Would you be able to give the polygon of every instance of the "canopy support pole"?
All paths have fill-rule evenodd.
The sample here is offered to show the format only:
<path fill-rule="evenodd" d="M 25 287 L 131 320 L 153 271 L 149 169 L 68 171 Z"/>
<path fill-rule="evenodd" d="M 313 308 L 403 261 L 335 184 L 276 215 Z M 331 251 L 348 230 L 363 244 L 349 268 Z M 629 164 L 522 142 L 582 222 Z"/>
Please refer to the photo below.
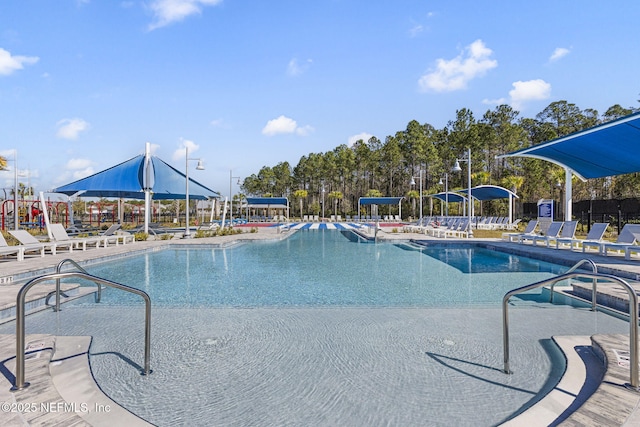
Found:
<path fill-rule="evenodd" d="M 565 221 L 572 221 L 572 170 L 568 168 L 565 168 L 565 210 L 564 208 L 565 216 Z"/>

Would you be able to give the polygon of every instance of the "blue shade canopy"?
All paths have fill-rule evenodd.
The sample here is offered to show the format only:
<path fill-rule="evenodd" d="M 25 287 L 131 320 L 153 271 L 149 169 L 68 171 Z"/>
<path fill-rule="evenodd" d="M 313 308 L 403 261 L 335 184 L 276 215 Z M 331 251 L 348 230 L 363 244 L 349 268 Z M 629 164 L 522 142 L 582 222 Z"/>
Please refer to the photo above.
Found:
<path fill-rule="evenodd" d="M 509 198 L 510 194 L 512 197 L 519 198 L 516 194 L 509 190 L 505 188 L 497 186 L 491 185 L 482 185 L 471 188 L 471 194 L 474 199 L 482 201 L 489 200 Z M 460 190 L 460 194 L 461 193 L 467 194 L 468 189 L 463 189 L 465 190 Z"/>
<path fill-rule="evenodd" d="M 358 200 L 360 205 L 395 205 L 399 204 L 403 197 L 362 197 Z"/>
<path fill-rule="evenodd" d="M 90 176 L 52 190 L 50 192 L 72 195 L 80 192 L 83 197 L 109 197 L 129 199 L 144 199 L 145 195 L 145 155 L 140 155 L 122 163 Z M 150 158 L 149 173 L 149 187 L 153 194 L 153 199 L 157 200 L 172 199 L 185 199 L 186 181 L 186 176 L 157 157 L 153 156 Z M 220 194 L 189 178 L 189 198 L 202 200 L 219 196 Z"/>
<path fill-rule="evenodd" d="M 456 192 L 440 192 L 442 193 L 438 193 L 430 195 L 427 197 L 432 197 L 446 202 L 453 203 L 466 201 L 466 197 L 464 197 L 458 193 Z"/>
<path fill-rule="evenodd" d="M 542 159 L 570 169 L 578 176 L 583 179 L 597 178 L 632 173 L 640 171 L 640 152 L 638 148 L 640 144 L 640 112 L 616 120 L 537 145 L 499 156 L 497 158 L 516 157 L 526 157 Z"/>
<path fill-rule="evenodd" d="M 285 197 L 249 197 L 246 199 L 248 207 L 260 207 L 283 208 L 288 208 L 288 199 Z"/>

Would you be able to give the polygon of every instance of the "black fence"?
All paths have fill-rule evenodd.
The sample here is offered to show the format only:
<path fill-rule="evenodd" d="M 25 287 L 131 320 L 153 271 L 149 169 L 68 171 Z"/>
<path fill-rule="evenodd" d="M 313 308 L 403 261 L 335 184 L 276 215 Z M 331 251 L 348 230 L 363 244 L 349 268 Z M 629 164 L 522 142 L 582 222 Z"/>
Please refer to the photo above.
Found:
<path fill-rule="evenodd" d="M 586 200 L 574 202 L 572 206 L 572 215 L 574 219 L 579 220 L 581 225 L 584 227 L 596 222 L 607 222 L 620 230 L 627 223 L 640 223 L 640 199 L 632 198 L 627 199 L 613 200 Z M 522 214 L 523 218 L 533 218 L 537 217 L 537 203 L 522 203 Z M 563 208 L 556 200 L 554 206 L 554 220 L 563 220 L 564 217 Z"/>

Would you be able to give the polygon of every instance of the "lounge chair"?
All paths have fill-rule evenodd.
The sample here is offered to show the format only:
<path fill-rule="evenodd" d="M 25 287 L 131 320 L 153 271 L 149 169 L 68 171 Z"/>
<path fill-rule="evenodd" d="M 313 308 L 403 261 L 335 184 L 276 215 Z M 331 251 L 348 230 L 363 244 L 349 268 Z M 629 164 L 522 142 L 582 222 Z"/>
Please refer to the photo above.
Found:
<path fill-rule="evenodd" d="M 12 246 L 8 245 L 1 232 L 0 235 L 0 255 L 11 255 L 15 254 L 18 261 L 22 261 L 24 258 L 24 253 L 25 251 L 24 246 Z"/>
<path fill-rule="evenodd" d="M 106 230 L 99 235 L 104 238 L 104 242 L 105 246 L 111 243 L 115 243 L 116 246 L 120 244 L 120 243 L 125 244 L 128 242 L 135 242 L 135 236 L 131 234 L 124 232 L 127 234 L 116 234 L 121 228 L 121 224 L 111 224 L 111 226 Z M 209 225 L 214 226 L 212 225 L 220 226 L 216 223 L 212 223 Z"/>
<path fill-rule="evenodd" d="M 549 236 L 545 239 L 547 248 L 551 246 L 551 243 L 555 243 L 557 249 L 557 239 L 575 239 L 575 234 L 577 227 L 578 221 L 565 221 L 563 227 L 562 225 L 562 230 L 559 236 Z"/>
<path fill-rule="evenodd" d="M 518 239 L 522 236 L 529 236 L 536 235 L 535 231 L 538 225 L 538 220 L 531 220 L 527 225 L 523 233 L 503 233 L 502 236 L 503 241 L 508 239 L 511 243 Z"/>
<path fill-rule="evenodd" d="M 636 242 L 640 242 L 637 237 L 640 232 L 640 225 L 634 224 L 626 224 L 621 231 L 616 241 L 617 242 L 589 242 L 583 243 L 583 253 L 586 249 L 586 247 L 597 247 L 600 254 L 606 256 L 608 255 L 609 250 L 620 251 L 625 251 L 625 255 L 628 247 L 636 246 Z"/>
<path fill-rule="evenodd" d="M 72 252 L 74 244 L 72 243 L 46 242 L 42 242 L 37 239 L 26 230 L 11 230 L 8 232 L 22 244 L 25 248 L 25 253 L 29 249 L 33 251 L 40 251 L 42 257 L 48 249 L 54 256 L 57 252 L 58 248 L 66 248 L 68 252 Z"/>
<path fill-rule="evenodd" d="M 585 242 L 596 242 L 600 243 L 609 224 L 610 223 L 594 223 L 591 228 L 585 239 L 565 238 L 556 238 L 556 249 L 560 249 L 565 245 L 569 245 L 570 250 L 576 249 Z"/>
<path fill-rule="evenodd" d="M 106 247 L 105 237 L 100 236 L 76 238 L 69 236 L 62 224 L 57 223 L 48 224 L 55 243 L 69 243 L 73 244 L 75 249 L 81 249 L 86 251 L 87 245 L 93 245 L 98 248 L 102 245 Z"/>
<path fill-rule="evenodd" d="M 560 230 L 564 227 L 564 222 L 558 221 L 553 221 L 550 225 L 544 235 L 536 235 L 530 238 L 532 241 L 533 246 L 537 246 L 537 241 L 546 241 L 547 248 L 549 245 L 549 239 L 554 239 L 558 237 L 560 233 Z"/>

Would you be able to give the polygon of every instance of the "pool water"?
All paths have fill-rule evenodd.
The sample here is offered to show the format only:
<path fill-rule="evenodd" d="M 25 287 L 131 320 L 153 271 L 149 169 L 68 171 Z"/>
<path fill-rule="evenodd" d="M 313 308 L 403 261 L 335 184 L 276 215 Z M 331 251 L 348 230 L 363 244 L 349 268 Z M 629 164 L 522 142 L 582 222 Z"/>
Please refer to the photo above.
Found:
<path fill-rule="evenodd" d="M 135 367 L 143 362 L 143 308 L 139 301 L 109 288 L 98 305 L 90 299 L 64 305 L 61 313 L 43 312 L 27 317 L 27 333 L 94 336 L 90 358 L 93 373 L 103 392 L 131 411 L 156 425 L 232 425 L 353 426 L 398 425 L 408 426 L 497 425 L 528 406 L 555 385 L 564 370 L 564 358 L 550 342 L 551 335 L 610 333 L 628 333 L 628 323 L 578 306 L 548 304 L 539 292 L 511 300 L 511 376 L 502 372 L 502 314 L 500 304 L 505 291 L 560 273 L 564 268 L 469 246 L 450 251 L 447 265 L 437 258 L 442 254 L 408 245 L 359 243 L 337 231 L 299 231 L 283 241 L 257 242 L 226 249 L 175 249 L 89 267 L 88 272 L 148 291 L 153 302 L 151 367 L 155 372 L 142 378 Z M 528 266 L 503 273 L 487 273 L 493 263 Z M 11 326 L 1 325 L 0 333 L 12 333 Z M 484 268 L 467 268 L 463 265 L 481 264 Z"/>
<path fill-rule="evenodd" d="M 452 247 L 421 248 L 406 243 L 394 244 L 373 244 L 347 238 L 354 233 L 329 230 L 303 230 L 282 241 L 262 241 L 227 249 L 177 249 L 151 253 L 93 267 L 92 274 L 142 289 L 150 294 L 154 306 L 175 307 L 209 306 L 214 307 L 350 306 L 401 307 L 454 306 L 461 304 L 498 304 L 508 290 L 567 271 L 565 267 L 468 245 Z M 105 304 L 139 303 L 139 297 L 120 292 L 109 292 L 104 299 Z"/>

